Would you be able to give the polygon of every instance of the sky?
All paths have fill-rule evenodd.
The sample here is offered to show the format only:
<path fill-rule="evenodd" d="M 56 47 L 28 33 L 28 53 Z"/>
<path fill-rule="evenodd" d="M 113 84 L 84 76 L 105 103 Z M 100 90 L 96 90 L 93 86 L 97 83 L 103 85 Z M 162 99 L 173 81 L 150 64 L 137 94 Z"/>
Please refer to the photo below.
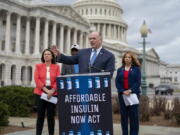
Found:
<path fill-rule="evenodd" d="M 148 27 L 152 31 L 151 35 L 149 32 L 147 39 L 146 37 L 146 41 L 150 43 L 145 47 L 150 48 L 154 48 L 162 61 L 163 61 L 170 64 L 180 64 L 180 10 L 179 12 L 180 5 L 180 1 L 178 0 L 117 0 L 123 10 L 124 10 L 123 17 L 128 26 L 127 40 L 129 45 L 135 48 L 142 48 L 142 44 L 138 43 L 143 41 L 142 40 L 139 30 L 144 20 L 145 20 Z M 64 4 L 67 5 L 72 4 L 77 0 L 48 0 L 48 1 L 56 3 Z"/>

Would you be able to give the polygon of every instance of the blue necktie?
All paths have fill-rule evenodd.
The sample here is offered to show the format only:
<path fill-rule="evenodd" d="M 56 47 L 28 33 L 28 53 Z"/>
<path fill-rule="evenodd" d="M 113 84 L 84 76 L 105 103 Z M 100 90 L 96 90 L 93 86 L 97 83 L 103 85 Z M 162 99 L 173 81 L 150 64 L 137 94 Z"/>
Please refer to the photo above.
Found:
<path fill-rule="evenodd" d="M 78 64 L 75 64 L 74 67 L 74 73 L 79 73 L 79 68 Z"/>
<path fill-rule="evenodd" d="M 97 51 L 95 50 L 92 52 L 94 53 L 90 60 L 90 63 L 92 66 L 97 56 Z"/>

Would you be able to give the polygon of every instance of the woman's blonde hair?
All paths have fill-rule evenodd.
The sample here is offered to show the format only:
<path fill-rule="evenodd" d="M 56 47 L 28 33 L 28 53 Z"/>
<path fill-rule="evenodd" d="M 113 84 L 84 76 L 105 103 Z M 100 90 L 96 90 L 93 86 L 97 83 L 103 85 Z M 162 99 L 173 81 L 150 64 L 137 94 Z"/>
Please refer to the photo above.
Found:
<path fill-rule="evenodd" d="M 128 52 L 125 52 L 122 58 L 122 66 L 125 66 L 125 58 L 128 53 L 131 57 L 132 59 L 132 64 L 133 66 L 137 66 L 140 67 L 141 65 L 138 59 L 136 54 L 131 51 L 126 51 Z"/>

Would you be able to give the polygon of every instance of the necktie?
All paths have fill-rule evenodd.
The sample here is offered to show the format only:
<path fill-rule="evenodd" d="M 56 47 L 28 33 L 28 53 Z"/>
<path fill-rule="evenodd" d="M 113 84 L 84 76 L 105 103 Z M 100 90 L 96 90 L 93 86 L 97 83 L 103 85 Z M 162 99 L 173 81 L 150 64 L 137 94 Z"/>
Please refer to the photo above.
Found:
<path fill-rule="evenodd" d="M 75 64 L 74 67 L 74 73 L 79 73 L 79 68 L 78 64 Z"/>
<path fill-rule="evenodd" d="M 90 63 L 92 66 L 97 56 L 97 51 L 95 49 L 93 52 L 93 55 L 90 60 Z"/>

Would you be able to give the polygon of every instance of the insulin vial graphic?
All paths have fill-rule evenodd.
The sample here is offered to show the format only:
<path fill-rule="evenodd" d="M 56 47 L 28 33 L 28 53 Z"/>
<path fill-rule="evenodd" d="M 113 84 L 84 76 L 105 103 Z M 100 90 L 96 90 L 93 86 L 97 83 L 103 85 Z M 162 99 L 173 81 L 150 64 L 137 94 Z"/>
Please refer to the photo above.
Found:
<path fill-rule="evenodd" d="M 88 80 L 88 88 L 92 88 L 92 79 L 90 77 Z"/>
<path fill-rule="evenodd" d="M 104 78 L 104 86 L 105 88 L 108 87 L 108 78 Z"/>
<path fill-rule="evenodd" d="M 102 135 L 102 130 L 97 130 L 97 135 Z"/>
<path fill-rule="evenodd" d="M 79 87 L 79 79 L 75 79 L 75 88 L 78 89 Z"/>
<path fill-rule="evenodd" d="M 95 88 L 100 88 L 100 78 L 99 77 L 95 77 Z"/>
<path fill-rule="evenodd" d="M 81 135 L 81 132 L 77 132 L 77 135 Z"/>
<path fill-rule="evenodd" d="M 94 131 L 92 131 L 91 130 L 90 135 L 94 135 Z"/>
<path fill-rule="evenodd" d="M 67 78 L 67 88 L 68 90 L 72 89 L 72 85 L 71 78 Z"/>
<path fill-rule="evenodd" d="M 108 131 L 107 130 L 105 135 L 110 135 L 110 132 Z"/>
<path fill-rule="evenodd" d="M 60 89 L 64 89 L 64 84 L 63 80 L 60 80 Z"/>
<path fill-rule="evenodd" d="M 68 133 L 68 135 L 74 135 L 73 131 L 71 129 Z"/>

